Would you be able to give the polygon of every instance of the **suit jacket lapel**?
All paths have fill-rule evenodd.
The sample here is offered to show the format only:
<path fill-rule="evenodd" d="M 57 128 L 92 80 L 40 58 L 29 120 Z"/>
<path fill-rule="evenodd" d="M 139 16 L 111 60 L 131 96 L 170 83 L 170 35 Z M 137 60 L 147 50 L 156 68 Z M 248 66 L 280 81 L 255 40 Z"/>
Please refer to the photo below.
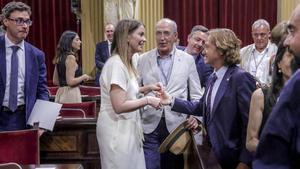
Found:
<path fill-rule="evenodd" d="M 4 36 L 1 36 L 0 39 L 0 66 L 1 64 L 0 68 L 1 76 L 4 86 L 6 83 L 6 55 L 5 50 L 6 52 L 5 47 L 5 41 Z"/>
<path fill-rule="evenodd" d="M 175 84 L 177 83 L 172 83 L 172 80 L 175 80 L 173 79 L 177 77 L 174 77 L 175 71 L 180 71 L 180 69 L 178 69 L 181 63 L 181 59 L 179 55 L 175 54 L 178 52 L 176 50 L 178 49 L 173 49 L 176 51 L 172 53 L 175 55 L 171 57 L 175 57 L 171 59 L 173 59 L 173 64 L 171 70 L 170 77 L 169 77 L 167 86 L 168 88 L 170 84 Z"/>
<path fill-rule="evenodd" d="M 108 40 L 106 40 L 105 43 L 105 47 L 106 55 L 105 56 L 107 57 L 106 60 L 108 59 L 110 55 L 109 48 Z"/>
<path fill-rule="evenodd" d="M 159 73 L 160 70 L 157 63 L 157 56 L 156 51 L 158 50 L 153 50 L 154 54 L 150 56 L 148 60 L 150 65 L 150 69 L 152 70 L 149 70 L 152 75 L 153 73 L 153 77 L 158 81 L 156 82 L 160 82 L 161 81 Z"/>
<path fill-rule="evenodd" d="M 33 70 L 34 62 L 33 60 L 34 58 L 31 53 L 32 52 L 31 49 L 27 43 L 25 41 L 24 45 L 25 49 L 25 92 L 24 90 L 25 97 L 25 101 L 27 100 L 26 97 L 27 96 L 29 96 L 26 93 L 31 90 L 30 89 L 31 87 L 30 82 L 33 82 L 34 79 L 32 79 L 33 76 L 32 75 L 37 73 L 39 73 Z"/>
<path fill-rule="evenodd" d="M 235 68 L 229 67 L 224 76 L 219 87 L 215 97 L 214 103 L 210 120 L 211 122 L 211 120 L 215 114 L 215 112 L 217 108 L 218 107 L 221 100 L 224 95 L 225 92 L 228 86 L 228 83 L 230 79 L 232 73 L 234 69 Z"/>

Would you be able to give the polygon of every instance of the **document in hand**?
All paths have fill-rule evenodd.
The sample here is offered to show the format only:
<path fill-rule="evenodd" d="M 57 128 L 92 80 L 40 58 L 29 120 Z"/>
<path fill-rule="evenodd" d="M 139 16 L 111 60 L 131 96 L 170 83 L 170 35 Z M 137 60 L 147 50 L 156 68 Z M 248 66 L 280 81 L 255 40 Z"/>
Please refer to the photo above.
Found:
<path fill-rule="evenodd" d="M 27 124 L 33 126 L 33 124 L 37 122 L 39 123 L 39 127 L 44 129 L 52 131 L 55 123 L 60 111 L 62 104 L 56 103 L 38 99 L 35 104 L 28 120 Z"/>

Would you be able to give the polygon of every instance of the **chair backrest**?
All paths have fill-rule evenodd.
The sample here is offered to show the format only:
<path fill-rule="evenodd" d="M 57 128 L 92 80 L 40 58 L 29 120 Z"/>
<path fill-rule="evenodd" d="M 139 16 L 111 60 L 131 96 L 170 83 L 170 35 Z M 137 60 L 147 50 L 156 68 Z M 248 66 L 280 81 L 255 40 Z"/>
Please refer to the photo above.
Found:
<path fill-rule="evenodd" d="M 60 111 L 60 116 L 65 117 L 72 117 L 87 118 L 85 117 L 91 118 L 95 118 L 96 116 L 96 102 L 94 101 L 90 101 L 92 102 L 73 103 L 64 103 Z"/>
<path fill-rule="evenodd" d="M 80 86 L 81 95 L 94 96 L 99 96 L 100 94 L 100 87 L 85 86 Z"/>
<path fill-rule="evenodd" d="M 38 130 L 36 129 L 27 129 L 29 130 L 8 131 L 0 132 L 0 163 L 5 163 L 14 162 L 20 164 L 39 164 L 39 141 Z"/>
<path fill-rule="evenodd" d="M 0 165 L 0 169 L 22 169 L 22 168 L 19 164 L 15 163 L 3 163 L 1 164 Z"/>
<path fill-rule="evenodd" d="M 51 95 L 55 96 L 58 89 L 58 87 L 56 86 L 51 86 L 53 87 L 48 87 L 48 88 L 50 95 Z"/>

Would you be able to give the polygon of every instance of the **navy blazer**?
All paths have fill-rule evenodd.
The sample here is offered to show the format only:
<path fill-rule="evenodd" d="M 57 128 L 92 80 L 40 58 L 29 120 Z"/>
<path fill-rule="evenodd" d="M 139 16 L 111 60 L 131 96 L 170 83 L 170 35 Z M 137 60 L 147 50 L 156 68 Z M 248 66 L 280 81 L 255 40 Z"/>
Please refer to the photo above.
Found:
<path fill-rule="evenodd" d="M 250 153 L 247 151 L 245 143 L 248 118 L 251 96 L 256 87 L 255 81 L 251 75 L 237 66 L 230 66 L 226 72 L 222 80 L 214 101 L 211 117 L 207 124 L 206 128 L 212 144 L 212 147 L 220 163 L 223 168 L 235 168 L 240 161 L 251 166 L 251 162 L 252 158 Z M 188 114 L 197 115 L 203 115 L 205 121 L 206 119 L 205 113 L 206 97 L 208 90 L 206 89 L 204 94 L 199 102 L 191 102 L 175 98 L 174 104 L 172 110 Z M 207 84 L 209 84 L 212 78 L 210 78 Z"/>
<path fill-rule="evenodd" d="M 102 69 L 105 63 L 109 57 L 109 52 L 108 41 L 107 40 L 97 43 L 96 47 L 95 56 L 95 62 L 97 70 L 96 73 L 95 83 L 98 87 L 99 85 L 99 80 Z"/>
<path fill-rule="evenodd" d="M 206 84 L 209 77 L 212 73 L 213 71 L 213 67 L 208 64 L 206 64 L 204 60 L 204 57 L 201 53 L 196 57 L 195 62 L 196 66 L 200 81 L 201 85 L 201 87 L 206 87 Z M 181 46 L 176 46 L 177 49 L 184 51 L 186 48 L 187 47 Z"/>
<path fill-rule="evenodd" d="M 24 43 L 25 53 L 25 83 L 24 90 L 26 110 L 26 123 L 28 119 L 35 103 L 37 99 L 45 100 L 49 100 L 49 95 L 47 85 L 46 71 L 45 56 L 43 52 L 37 48 L 26 42 Z M 3 104 L 4 94 L 5 94 L 6 78 L 6 57 L 5 40 L 4 36 L 0 36 L 0 66 L 1 64 L 0 71 L 0 101 L 1 105 Z M 2 111 L 0 108 L 0 118 Z"/>
<path fill-rule="evenodd" d="M 283 89 L 279 97 L 278 101 L 274 107 L 267 121 L 263 130 L 260 138 L 260 142 L 258 146 L 255 159 L 253 163 L 253 168 L 258 169 L 300 169 L 300 70 L 298 70 L 291 78 Z"/>

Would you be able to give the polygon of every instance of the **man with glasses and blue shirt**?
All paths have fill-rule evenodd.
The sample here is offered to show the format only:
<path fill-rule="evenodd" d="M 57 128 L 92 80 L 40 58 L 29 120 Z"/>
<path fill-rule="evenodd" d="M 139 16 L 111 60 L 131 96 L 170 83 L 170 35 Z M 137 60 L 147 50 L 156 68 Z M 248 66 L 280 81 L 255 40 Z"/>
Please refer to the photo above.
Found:
<path fill-rule="evenodd" d="M 19 130 L 29 128 L 26 124 L 35 103 L 37 99 L 48 100 L 48 96 L 45 59 L 44 53 L 24 40 L 28 36 L 29 28 L 32 24 L 32 21 L 30 20 L 31 10 L 29 6 L 21 2 L 11 2 L 6 4 L 2 10 L 1 21 L 3 28 L 6 32 L 4 36 L 0 36 L 0 101 L 1 105 L 0 110 L 0 131 Z M 43 130 L 40 130 L 39 134 L 42 134 Z"/>
<path fill-rule="evenodd" d="M 271 66 L 272 64 L 270 58 L 276 54 L 277 50 L 277 46 L 269 41 L 270 35 L 270 26 L 268 22 L 266 20 L 262 19 L 258 19 L 253 23 L 252 28 L 252 36 L 254 43 L 247 46 L 241 49 L 240 53 L 241 57 L 241 62 L 240 66 L 247 71 L 252 75 L 262 84 L 270 84 L 271 80 Z"/>

